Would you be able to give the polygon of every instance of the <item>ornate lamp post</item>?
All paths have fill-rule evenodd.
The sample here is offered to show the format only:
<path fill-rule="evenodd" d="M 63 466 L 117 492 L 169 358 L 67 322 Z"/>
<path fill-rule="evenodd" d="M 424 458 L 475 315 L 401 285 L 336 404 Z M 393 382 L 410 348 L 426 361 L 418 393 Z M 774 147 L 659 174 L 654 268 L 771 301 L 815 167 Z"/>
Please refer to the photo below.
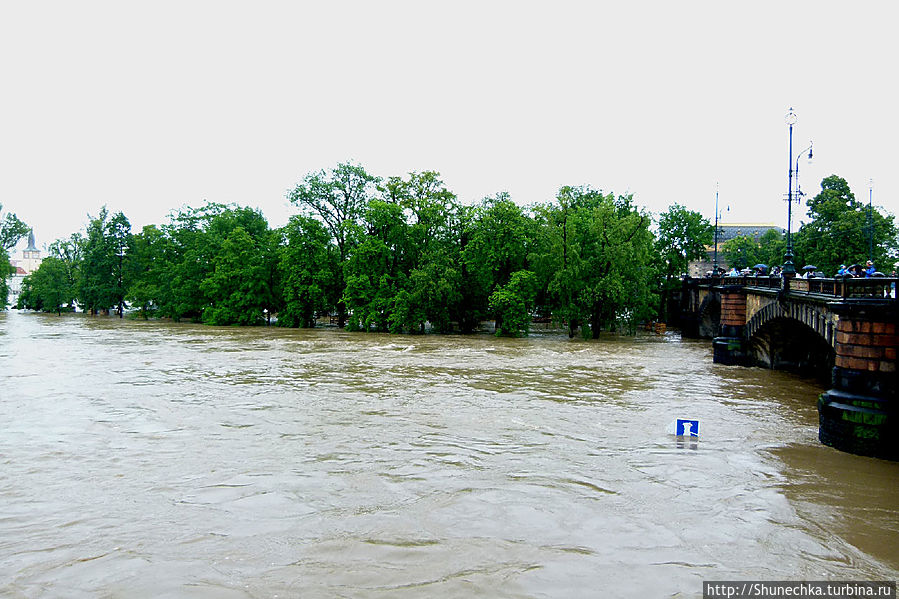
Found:
<path fill-rule="evenodd" d="M 717 182 L 716 185 L 716 193 L 715 216 L 714 246 L 713 273 L 714 278 L 718 276 L 718 240 L 719 228 L 718 221 L 719 217 L 718 204 L 718 199 L 719 195 Z"/>
<path fill-rule="evenodd" d="M 791 107 L 785 119 L 789 127 L 789 161 L 788 184 L 788 218 L 786 236 L 787 236 L 786 249 L 782 271 L 784 277 L 794 277 L 796 273 L 795 266 L 793 262 L 793 252 L 791 234 L 792 185 L 793 169 L 792 138 L 793 125 L 797 122 L 797 116 Z"/>
<path fill-rule="evenodd" d="M 121 244 L 118 249 L 115 255 L 119 258 L 118 279 L 118 287 L 117 291 L 118 295 L 118 312 L 120 319 L 123 318 L 124 305 L 123 260 L 129 247 L 125 244 Z"/>
<path fill-rule="evenodd" d="M 788 203 L 788 217 L 786 235 L 786 249 L 782 271 L 785 277 L 793 277 L 796 273 L 795 266 L 793 262 L 793 254 L 791 230 L 792 226 L 791 222 L 792 218 L 793 186 L 792 182 L 794 169 L 794 163 L 792 151 L 792 134 L 793 126 L 798 118 L 791 107 L 786 117 L 786 121 L 789 126 L 789 160 L 788 187 L 787 201 Z M 813 157 L 813 145 L 811 141 L 809 146 L 796 155 L 795 162 L 795 170 L 797 183 L 796 188 L 795 201 L 799 202 L 803 194 L 799 186 L 798 174 L 799 172 L 799 158 L 808 150 L 808 159 L 810 163 Z"/>
<path fill-rule="evenodd" d="M 867 217 L 867 222 L 869 249 L 868 260 L 873 261 L 873 235 L 874 231 L 873 222 L 872 204 L 873 188 L 873 179 L 869 179 L 869 203 Z"/>

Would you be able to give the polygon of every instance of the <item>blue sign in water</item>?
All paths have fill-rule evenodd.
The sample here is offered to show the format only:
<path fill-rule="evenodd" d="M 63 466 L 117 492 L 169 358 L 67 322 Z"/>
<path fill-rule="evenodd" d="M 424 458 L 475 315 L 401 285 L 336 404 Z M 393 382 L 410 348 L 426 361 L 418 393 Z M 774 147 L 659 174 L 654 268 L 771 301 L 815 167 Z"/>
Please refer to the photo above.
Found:
<path fill-rule="evenodd" d="M 675 434 L 678 436 L 697 437 L 699 436 L 699 420 L 676 419 L 676 430 Z"/>

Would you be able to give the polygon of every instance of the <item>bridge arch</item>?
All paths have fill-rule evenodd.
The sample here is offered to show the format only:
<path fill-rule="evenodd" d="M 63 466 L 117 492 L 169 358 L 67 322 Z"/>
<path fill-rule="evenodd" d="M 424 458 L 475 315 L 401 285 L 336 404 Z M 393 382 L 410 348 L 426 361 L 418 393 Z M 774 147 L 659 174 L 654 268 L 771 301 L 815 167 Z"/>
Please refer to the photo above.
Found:
<path fill-rule="evenodd" d="M 836 322 L 832 313 L 817 305 L 805 303 L 792 303 L 785 304 L 778 302 L 772 302 L 758 310 L 747 322 L 746 335 L 750 340 L 759 330 L 771 321 L 782 318 L 796 320 L 811 329 L 826 343 L 833 349 L 835 345 Z"/>
<path fill-rule="evenodd" d="M 824 380 L 828 380 L 835 361 L 835 342 L 834 325 L 828 313 L 813 305 L 805 304 L 784 304 L 773 302 L 758 311 L 747 323 L 748 354 L 756 364 L 770 368 L 791 370 L 813 375 Z"/>

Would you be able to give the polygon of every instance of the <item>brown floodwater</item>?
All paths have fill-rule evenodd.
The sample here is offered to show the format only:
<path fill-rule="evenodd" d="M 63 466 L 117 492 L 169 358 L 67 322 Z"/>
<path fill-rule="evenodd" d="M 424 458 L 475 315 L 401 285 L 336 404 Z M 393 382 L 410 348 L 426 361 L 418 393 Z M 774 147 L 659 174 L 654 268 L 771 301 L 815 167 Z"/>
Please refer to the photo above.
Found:
<path fill-rule="evenodd" d="M 676 333 L 586 341 L 548 333 L 517 340 L 488 336 L 401 336 L 271 328 L 234 328 L 11 312 L 0 315 L 0 597 L 698 597 L 703 580 L 834 579 L 896 580 L 899 574 L 899 464 L 841 453 L 818 443 L 816 406 L 820 383 L 777 371 L 713 365 L 710 341 L 684 340 Z M 675 418 L 699 419 L 701 437 L 690 441 L 670 434 Z"/>

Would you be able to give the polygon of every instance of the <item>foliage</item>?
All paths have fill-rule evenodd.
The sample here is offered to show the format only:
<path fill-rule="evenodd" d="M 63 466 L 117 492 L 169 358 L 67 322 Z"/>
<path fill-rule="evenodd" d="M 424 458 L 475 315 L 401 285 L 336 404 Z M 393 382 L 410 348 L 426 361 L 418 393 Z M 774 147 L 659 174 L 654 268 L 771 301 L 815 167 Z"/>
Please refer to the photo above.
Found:
<path fill-rule="evenodd" d="M 687 266 L 690 261 L 705 258 L 707 254 L 707 247 L 713 243 L 714 228 L 709 221 L 698 212 L 689 210 L 678 204 L 673 204 L 668 210 L 660 215 L 655 246 L 663 264 L 665 273 L 678 277 L 687 273 Z"/>
<path fill-rule="evenodd" d="M 120 315 L 123 309 L 127 283 L 125 275 L 131 238 L 130 223 L 123 213 L 119 212 L 109 218 L 109 213 L 104 205 L 97 217 L 90 220 L 83 246 L 82 262 L 80 272 L 78 296 L 86 311 L 93 313 L 117 307 Z"/>
<path fill-rule="evenodd" d="M 603 329 L 634 331 L 638 322 L 655 316 L 660 297 L 710 241 L 711 227 L 701 216 L 676 204 L 660 217 L 658 239 L 653 237 L 649 215 L 634 205 L 632 196 L 608 194 L 586 187 L 562 187 L 555 201 L 523 208 L 502 192 L 473 205 L 460 205 L 434 170 L 381 179 L 352 164 L 339 164 L 335 168 L 310 173 L 287 196 L 300 210 L 282 229 L 272 230 L 260 211 L 248 207 L 210 203 L 174 212 L 166 225 L 150 225 L 133 235 L 123 213 L 110 214 L 105 206 L 84 232 L 54 243 L 47 269 L 29 287 L 28 301 L 61 308 L 76 299 L 92 312 L 123 306 L 125 299 L 143 315 L 194 320 L 216 325 L 258 325 L 275 313 L 279 326 L 312 327 L 319 316 L 331 314 L 351 330 L 422 333 L 426 330 L 471 332 L 485 319 L 494 319 L 498 335 L 526 335 L 533 317 L 550 317 L 569 326 L 569 334 L 597 338 Z"/>
<path fill-rule="evenodd" d="M 840 264 L 864 263 L 869 257 L 869 243 L 873 241 L 873 262 L 885 271 L 897 255 L 899 244 L 894 216 L 884 213 L 880 207 L 873 206 L 870 211 L 868 205 L 857 200 L 845 179 L 832 175 L 822 180 L 820 193 L 808 201 L 808 215 L 812 221 L 803 224 L 794 237 L 796 265 L 811 263 L 827 274 L 835 273 Z"/>
<path fill-rule="evenodd" d="M 351 314 L 348 323 L 349 330 L 366 331 L 373 329 L 380 331 L 387 331 L 391 312 L 391 299 L 394 295 L 393 277 L 389 273 L 391 253 L 384 241 L 375 237 L 368 237 L 354 251 L 347 262 L 345 269 L 346 277 L 346 285 L 342 300 Z"/>
<path fill-rule="evenodd" d="M 31 231 L 30 227 L 18 218 L 15 214 L 7 212 L 0 222 L 0 250 L 6 253 L 14 247 L 23 238 Z M 0 204 L 0 211 L 2 211 L 2 204 Z M 6 263 L 9 263 L 7 258 Z"/>
<path fill-rule="evenodd" d="M 7 278 L 15 273 L 15 269 L 11 267 L 9 252 L 22 238 L 30 232 L 30 228 L 12 213 L 6 213 L 0 223 L 0 310 L 4 310 L 7 306 L 9 289 Z M 2 211 L 2 204 L 0 204 L 0 211 Z"/>
<path fill-rule="evenodd" d="M 366 172 L 362 166 L 349 163 L 343 163 L 328 171 L 323 170 L 308 175 L 288 195 L 289 201 L 299 207 L 307 215 L 316 217 L 326 226 L 338 250 L 339 268 L 334 274 L 337 279 L 331 283 L 339 289 L 338 297 L 343 297 L 345 283 L 342 268 L 353 248 L 359 243 L 361 235 L 360 223 L 364 212 L 373 197 L 380 179 Z M 346 308 L 341 300 L 337 306 L 341 327 L 346 317 Z"/>
<path fill-rule="evenodd" d="M 660 295 L 660 306 L 659 310 L 662 320 L 666 319 L 667 305 L 667 298 L 670 291 L 679 286 L 681 277 L 686 274 L 689 261 L 703 259 L 708 255 L 706 247 L 714 243 L 714 226 L 698 212 L 688 210 L 684 207 L 675 203 L 665 212 L 660 215 L 658 226 L 658 232 L 655 242 L 655 249 L 659 262 L 659 269 L 662 277 L 659 283 Z"/>
<path fill-rule="evenodd" d="M 311 218 L 299 215 L 292 217 L 285 228 L 286 244 L 280 248 L 280 260 L 279 267 L 283 275 L 283 284 L 282 288 L 284 307 L 278 314 L 278 325 L 290 327 L 314 327 L 317 313 L 326 313 L 336 302 L 335 274 L 339 266 L 335 248 L 331 246 L 327 230 L 321 222 Z"/>
<path fill-rule="evenodd" d="M 551 225 L 555 239 L 544 246 L 544 252 L 550 252 L 560 260 L 548 285 L 554 311 L 568 323 L 570 337 L 579 327 L 584 337 L 598 338 L 601 328 L 622 325 L 633 331 L 636 321 L 652 316 L 651 293 L 653 270 L 653 237 L 649 230 L 650 218 L 634 207 L 631 196 L 615 196 L 584 187 L 580 188 L 562 187 L 557 199 L 558 205 L 542 209 L 543 219 Z"/>
<path fill-rule="evenodd" d="M 529 219 L 520 206 L 514 203 L 507 193 L 500 193 L 492 198 L 486 198 L 477 209 L 466 233 L 466 243 L 460 255 L 465 269 L 466 291 L 464 300 L 470 313 L 466 315 L 468 322 L 475 323 L 488 315 L 488 299 L 494 290 L 509 283 L 513 272 L 526 269 L 532 230 Z M 498 330 L 503 328 L 502 313 L 494 313 Z"/>
<path fill-rule="evenodd" d="M 54 256 L 48 256 L 42 260 L 41 264 L 36 271 L 24 278 L 22 292 L 19 298 L 18 307 L 38 311 L 62 313 L 63 310 L 71 310 L 71 306 L 75 296 L 75 290 L 69 278 L 69 268 L 63 260 Z"/>
<path fill-rule="evenodd" d="M 769 267 L 769 271 L 776 265 L 780 265 L 783 261 L 786 248 L 785 238 L 781 232 L 775 229 L 768 229 L 759 239 L 758 263 L 763 263 Z"/>
<path fill-rule="evenodd" d="M 727 264 L 740 270 L 745 268 L 749 268 L 763 260 L 764 256 L 760 244 L 751 237 L 743 235 L 732 238 L 723 244 L 722 249 Z"/>
<path fill-rule="evenodd" d="M 491 295 L 489 299 L 489 307 L 496 317 L 496 335 L 514 336 L 527 335 L 531 318 L 531 311 L 533 302 L 537 289 L 537 278 L 533 272 L 523 270 L 512 273 L 509 283 L 498 287 Z"/>
<path fill-rule="evenodd" d="M 0 248 L 0 310 L 5 310 L 7 306 L 9 290 L 8 278 L 14 274 L 15 274 L 15 270 L 11 265 L 8 253 L 4 249 Z"/>
<path fill-rule="evenodd" d="M 166 260 L 166 251 L 170 243 L 164 232 L 154 225 L 149 225 L 144 227 L 142 231 L 132 237 L 132 244 L 128 262 L 129 268 L 128 277 L 130 284 L 127 290 L 126 298 L 132 305 L 139 308 L 141 316 L 146 319 L 152 311 L 156 311 L 162 299 L 163 291 L 166 287 L 168 272 Z"/>
<path fill-rule="evenodd" d="M 201 290 L 211 303 L 204 309 L 202 318 L 204 323 L 216 325 L 258 325 L 264 322 L 264 298 L 266 294 L 263 267 L 263 262 L 259 260 L 260 248 L 257 242 L 243 227 L 238 225 L 227 236 L 216 254 L 214 270 L 200 285 Z"/>

